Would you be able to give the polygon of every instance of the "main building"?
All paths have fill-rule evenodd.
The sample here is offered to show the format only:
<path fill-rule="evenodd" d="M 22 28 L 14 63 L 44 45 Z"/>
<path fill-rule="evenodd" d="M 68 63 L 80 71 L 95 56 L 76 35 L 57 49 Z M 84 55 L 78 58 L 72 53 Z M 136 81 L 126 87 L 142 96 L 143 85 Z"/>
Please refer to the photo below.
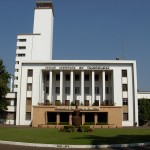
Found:
<path fill-rule="evenodd" d="M 23 34 L 17 36 L 16 62 L 15 66 L 14 85 L 13 91 L 17 94 L 16 116 L 15 123 L 17 125 L 31 125 L 35 127 L 41 125 L 54 124 L 58 125 L 67 123 L 72 125 L 72 117 L 74 113 L 75 105 L 77 105 L 80 110 L 80 115 L 82 119 L 82 124 L 93 124 L 95 127 L 99 125 L 110 125 L 117 127 L 138 125 L 138 114 L 137 91 L 137 80 L 136 61 L 130 60 L 53 60 L 52 57 L 53 31 L 53 24 L 54 18 L 53 3 L 50 1 L 37 1 L 35 11 L 34 17 L 33 34 Z"/>

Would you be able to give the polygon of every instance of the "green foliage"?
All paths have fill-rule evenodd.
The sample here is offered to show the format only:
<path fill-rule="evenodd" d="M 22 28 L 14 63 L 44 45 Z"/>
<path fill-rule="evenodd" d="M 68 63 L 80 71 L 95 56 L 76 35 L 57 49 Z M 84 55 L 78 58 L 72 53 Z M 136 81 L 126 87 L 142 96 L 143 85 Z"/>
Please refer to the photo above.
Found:
<path fill-rule="evenodd" d="M 5 97 L 7 93 L 9 90 L 8 86 L 7 86 L 9 82 L 10 76 L 10 75 L 6 70 L 2 60 L 0 58 L 0 111 L 8 110 L 7 109 L 8 102 L 7 104 Z"/>
<path fill-rule="evenodd" d="M 85 122 L 84 125 L 95 125 L 95 123 L 93 122 Z"/>
<path fill-rule="evenodd" d="M 96 125 L 108 125 L 108 123 L 106 122 L 100 122 L 96 123 Z"/>
<path fill-rule="evenodd" d="M 139 114 L 139 125 L 143 125 L 147 123 L 150 119 L 150 100 L 148 99 L 143 99 L 145 98 L 138 100 L 138 104 Z"/>
<path fill-rule="evenodd" d="M 57 125 L 57 123 L 55 122 L 48 122 L 47 125 Z"/>
<path fill-rule="evenodd" d="M 76 106 L 74 102 L 72 100 L 71 105 L 72 106 Z"/>
<path fill-rule="evenodd" d="M 60 122 L 59 125 L 69 125 L 69 122 Z"/>
<path fill-rule="evenodd" d="M 75 126 L 71 125 L 67 125 L 69 126 L 65 126 L 61 128 L 60 128 L 59 132 L 74 132 L 75 130 Z"/>
<path fill-rule="evenodd" d="M 114 102 L 109 100 L 105 100 L 105 101 L 101 103 L 101 106 L 115 106 Z"/>
<path fill-rule="evenodd" d="M 55 105 L 57 106 L 61 106 L 61 104 L 60 100 L 55 100 Z"/>
<path fill-rule="evenodd" d="M 79 132 L 93 132 L 93 130 L 94 129 L 90 128 L 91 127 L 87 125 L 83 125 L 81 126 L 76 130 Z"/>

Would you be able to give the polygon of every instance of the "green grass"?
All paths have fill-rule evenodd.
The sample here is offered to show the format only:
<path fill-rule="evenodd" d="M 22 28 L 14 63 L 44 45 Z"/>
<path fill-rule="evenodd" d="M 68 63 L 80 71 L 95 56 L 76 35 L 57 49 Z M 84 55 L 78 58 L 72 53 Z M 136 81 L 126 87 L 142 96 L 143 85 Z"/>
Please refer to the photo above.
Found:
<path fill-rule="evenodd" d="M 89 145 L 94 144 L 92 145 L 108 144 L 112 144 L 131 143 L 135 143 L 150 142 L 150 128 L 127 128 L 107 129 L 95 129 L 94 132 L 74 132 L 70 133 L 66 132 L 59 132 L 58 129 L 44 128 L 38 128 L 12 127 L 0 127 L 0 140 L 9 141 L 25 142 L 32 143 L 36 143 L 55 144 L 65 144 L 84 145 Z"/>

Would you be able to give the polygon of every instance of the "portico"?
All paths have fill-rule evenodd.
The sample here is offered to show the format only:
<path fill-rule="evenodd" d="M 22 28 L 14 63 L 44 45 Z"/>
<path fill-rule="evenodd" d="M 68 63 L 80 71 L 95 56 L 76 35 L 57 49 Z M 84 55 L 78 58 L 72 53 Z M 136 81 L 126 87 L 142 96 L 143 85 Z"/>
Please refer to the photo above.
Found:
<path fill-rule="evenodd" d="M 100 70 L 103 66 L 98 70 L 92 70 L 86 69 L 91 67 L 87 66 L 82 67 L 82 71 L 79 66 L 73 67 L 70 64 L 70 68 L 73 68 L 73 70 L 68 70 L 69 66 L 68 64 L 68 68 L 66 65 L 67 70 L 65 69 L 61 70 L 57 70 L 57 66 L 55 67 L 48 67 L 53 70 L 51 70 L 46 69 L 42 70 L 41 81 L 41 85 L 43 85 L 42 94 L 42 98 L 45 103 L 46 99 L 50 104 L 55 104 L 56 100 L 65 105 L 65 100 L 66 102 L 67 100 L 70 105 L 78 101 L 80 105 L 84 105 L 91 106 L 95 103 L 96 100 L 98 107 L 99 105 L 107 100 L 113 102 L 112 92 L 113 90 L 113 71 L 109 69 L 108 65 L 105 70 Z M 98 68 L 98 67 L 93 65 L 93 68 Z M 60 67 L 63 68 L 63 66 Z"/>

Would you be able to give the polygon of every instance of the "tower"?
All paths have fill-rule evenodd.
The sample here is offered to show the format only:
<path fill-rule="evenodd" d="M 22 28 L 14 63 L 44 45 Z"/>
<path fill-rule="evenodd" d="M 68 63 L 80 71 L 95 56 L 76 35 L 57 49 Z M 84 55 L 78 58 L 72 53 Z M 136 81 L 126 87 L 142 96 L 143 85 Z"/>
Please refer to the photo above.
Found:
<path fill-rule="evenodd" d="M 45 1 L 38 1 L 36 2 L 36 6 L 34 14 L 34 18 L 33 33 L 31 34 L 21 34 L 17 35 L 17 39 L 16 58 L 15 68 L 14 85 L 14 91 L 17 92 L 18 90 L 18 82 L 20 74 L 20 66 L 21 62 L 26 61 L 48 61 L 52 60 L 52 53 L 53 33 L 53 19 L 54 21 L 53 6 L 52 1 L 47 1 L 49 0 Z"/>
<path fill-rule="evenodd" d="M 36 6 L 34 14 L 34 19 L 33 34 L 40 34 L 38 45 L 33 45 L 34 47 L 32 51 L 32 59 L 35 60 L 52 60 L 52 52 L 53 34 L 53 19 L 54 21 L 53 6 L 52 1 L 37 1 L 36 4 Z M 37 41 L 34 42 L 37 43 Z"/>
<path fill-rule="evenodd" d="M 20 106 L 23 101 L 20 96 L 22 86 L 22 82 L 21 81 L 22 75 L 27 75 L 29 74 L 24 74 L 22 73 L 22 69 L 23 63 L 28 62 L 32 62 L 36 61 L 40 62 L 45 61 L 51 61 L 52 59 L 52 53 L 53 33 L 53 19 L 54 21 L 53 6 L 52 1 L 49 0 L 39 1 L 40 0 L 36 1 L 36 7 L 34 13 L 34 18 L 33 33 L 31 34 L 19 34 L 17 37 L 16 59 L 15 67 L 14 86 L 14 90 L 17 94 L 17 100 L 16 119 L 16 124 L 20 126 L 21 114 L 21 110 Z M 32 83 L 30 80 L 28 83 Z M 27 95 L 27 97 L 31 97 L 29 96 Z"/>

